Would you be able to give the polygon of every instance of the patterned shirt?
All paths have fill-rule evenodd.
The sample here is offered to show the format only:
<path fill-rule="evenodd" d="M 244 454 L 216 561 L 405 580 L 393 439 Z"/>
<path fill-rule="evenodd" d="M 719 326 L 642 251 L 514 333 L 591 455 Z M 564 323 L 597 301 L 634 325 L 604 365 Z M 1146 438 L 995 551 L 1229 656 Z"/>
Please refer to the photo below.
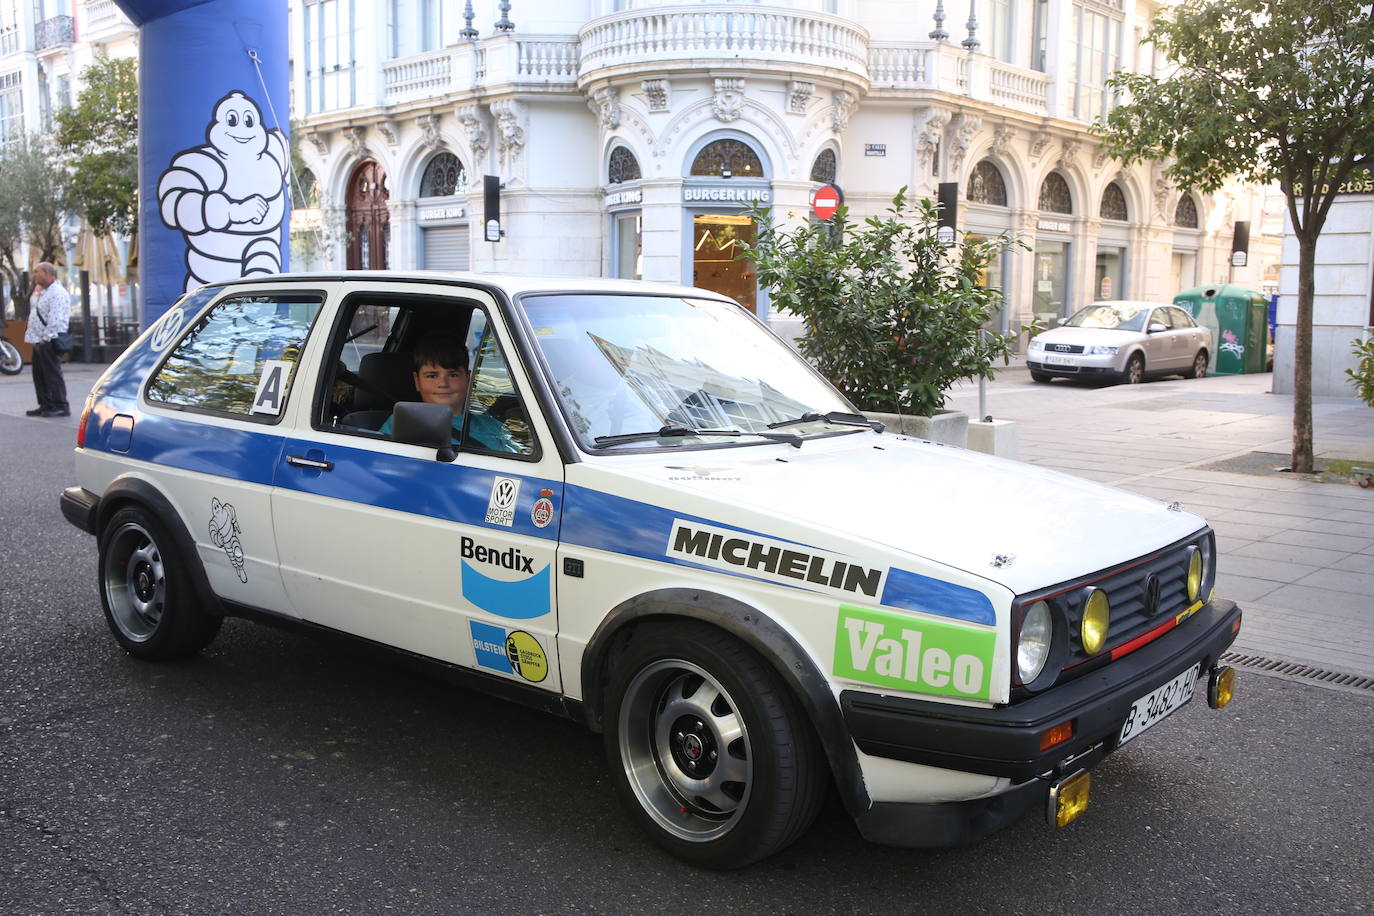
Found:
<path fill-rule="evenodd" d="M 70 295 L 60 281 L 54 280 L 37 298 L 31 301 L 29 319 L 24 338 L 26 343 L 35 344 L 52 340 L 60 333 L 68 331 L 71 311 Z"/>

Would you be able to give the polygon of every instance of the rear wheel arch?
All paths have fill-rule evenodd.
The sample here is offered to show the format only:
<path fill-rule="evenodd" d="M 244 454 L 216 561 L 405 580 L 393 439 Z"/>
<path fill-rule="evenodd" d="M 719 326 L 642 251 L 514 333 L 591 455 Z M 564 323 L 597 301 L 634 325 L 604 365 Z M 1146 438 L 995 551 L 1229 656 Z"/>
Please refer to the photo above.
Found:
<path fill-rule="evenodd" d="M 742 601 L 705 590 L 673 588 L 648 592 L 627 600 L 607 614 L 589 642 L 582 660 L 582 688 L 587 725 L 598 733 L 604 729 L 604 695 L 616 657 L 638 627 L 648 624 L 659 626 L 688 621 L 709 624 L 742 642 L 769 663 L 800 705 L 823 748 L 829 767 L 849 813 L 856 816 L 870 807 L 855 748 L 828 680 L 802 646 L 770 617 Z"/>

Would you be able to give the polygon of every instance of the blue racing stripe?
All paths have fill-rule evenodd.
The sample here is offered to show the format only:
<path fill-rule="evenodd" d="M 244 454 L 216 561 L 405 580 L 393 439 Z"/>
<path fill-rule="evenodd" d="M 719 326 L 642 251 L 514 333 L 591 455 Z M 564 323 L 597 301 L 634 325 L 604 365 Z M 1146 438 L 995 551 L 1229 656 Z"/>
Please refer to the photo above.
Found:
<path fill-rule="evenodd" d="M 881 600 L 884 605 L 993 626 L 996 622 L 995 610 L 985 594 L 974 589 L 897 568 L 889 568 Z"/>

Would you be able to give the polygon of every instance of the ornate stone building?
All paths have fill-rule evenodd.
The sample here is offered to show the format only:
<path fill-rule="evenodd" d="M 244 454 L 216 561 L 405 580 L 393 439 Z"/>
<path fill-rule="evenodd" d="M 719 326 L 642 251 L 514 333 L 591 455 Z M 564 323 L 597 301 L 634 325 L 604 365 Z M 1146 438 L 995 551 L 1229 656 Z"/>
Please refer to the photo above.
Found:
<path fill-rule="evenodd" d="M 293 11 L 294 109 L 314 205 L 298 212 L 296 268 L 377 266 L 635 277 L 718 288 L 785 328 L 734 251 L 754 233 L 746 211 L 757 200 L 786 222 L 808 219 L 811 194 L 820 183 L 838 184 L 856 217 L 882 212 L 900 186 L 933 197 L 940 182 L 959 183 L 959 227 L 981 235 L 1017 237 L 1028 247 L 1009 247 L 987 279 L 1007 292 L 1006 326 L 1063 315 L 1099 297 L 1168 299 L 1181 288 L 1228 278 L 1258 286 L 1267 263 L 1278 259 L 1277 243 L 1257 234 L 1248 268 L 1227 267 L 1235 221 L 1262 226 L 1262 198 L 1241 186 L 1211 197 L 1177 193 L 1156 163 L 1124 168 L 1107 156 L 1089 126 L 1113 101 L 1103 82 L 1115 69 L 1159 66 L 1140 39 L 1156 6 L 1147 0 L 873 0 L 796 0 L 790 3 L 665 3 L 652 0 L 524 0 L 459 4 L 439 0 L 299 0 Z M 490 242 L 483 224 L 483 175 L 500 177 L 502 236 Z"/>

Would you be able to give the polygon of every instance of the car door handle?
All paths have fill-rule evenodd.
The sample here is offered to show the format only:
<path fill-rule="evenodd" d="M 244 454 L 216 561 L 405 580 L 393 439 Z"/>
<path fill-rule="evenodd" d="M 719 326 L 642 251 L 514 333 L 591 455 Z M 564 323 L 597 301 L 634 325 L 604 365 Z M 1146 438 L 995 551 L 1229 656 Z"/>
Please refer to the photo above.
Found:
<path fill-rule="evenodd" d="M 285 460 L 287 464 L 300 467 L 304 467 L 324 471 L 331 471 L 334 466 L 333 461 L 312 459 L 301 455 L 288 455 Z"/>

